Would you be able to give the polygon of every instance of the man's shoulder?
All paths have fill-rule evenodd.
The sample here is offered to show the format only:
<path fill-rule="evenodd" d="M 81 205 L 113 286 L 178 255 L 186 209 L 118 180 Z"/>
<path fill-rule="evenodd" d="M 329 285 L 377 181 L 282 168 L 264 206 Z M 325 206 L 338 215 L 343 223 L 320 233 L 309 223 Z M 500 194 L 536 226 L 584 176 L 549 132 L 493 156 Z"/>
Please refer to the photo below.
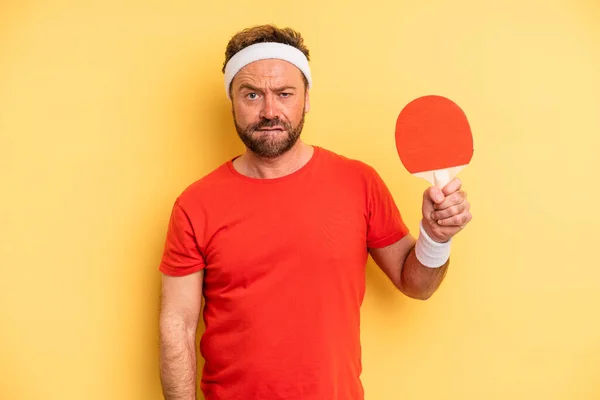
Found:
<path fill-rule="evenodd" d="M 377 173 L 374 167 L 366 162 L 359 159 L 344 155 L 338 152 L 322 147 L 318 147 L 323 155 L 322 159 L 332 167 L 339 169 L 341 171 L 363 177 L 369 177 Z"/>
<path fill-rule="evenodd" d="M 223 163 L 205 175 L 188 184 L 181 192 L 177 198 L 177 202 L 182 206 L 197 205 L 212 198 L 219 195 L 221 192 L 229 190 L 228 188 L 231 184 L 232 180 L 229 171 L 229 161 Z"/>

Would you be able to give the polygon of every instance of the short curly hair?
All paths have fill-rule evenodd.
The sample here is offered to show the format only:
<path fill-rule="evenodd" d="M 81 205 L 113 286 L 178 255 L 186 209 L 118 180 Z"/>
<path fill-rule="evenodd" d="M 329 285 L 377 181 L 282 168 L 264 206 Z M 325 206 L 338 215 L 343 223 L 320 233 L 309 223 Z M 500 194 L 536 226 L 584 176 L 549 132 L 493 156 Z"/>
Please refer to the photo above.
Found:
<path fill-rule="evenodd" d="M 268 42 L 277 42 L 293 46 L 299 50 L 310 60 L 310 54 L 300 33 L 290 28 L 279 28 L 272 24 L 265 24 L 247 28 L 237 33 L 231 38 L 226 47 L 225 56 L 225 60 L 223 64 L 222 71 L 224 74 L 226 66 L 229 61 L 236 53 L 249 46 L 257 43 Z M 303 76 L 305 85 L 308 85 L 308 80 Z"/>

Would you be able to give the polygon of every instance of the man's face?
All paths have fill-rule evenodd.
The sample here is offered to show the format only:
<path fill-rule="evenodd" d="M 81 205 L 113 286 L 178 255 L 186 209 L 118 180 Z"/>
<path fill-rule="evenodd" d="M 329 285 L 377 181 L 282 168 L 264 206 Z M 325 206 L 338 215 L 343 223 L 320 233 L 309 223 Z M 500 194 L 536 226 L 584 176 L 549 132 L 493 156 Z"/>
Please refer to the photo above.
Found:
<path fill-rule="evenodd" d="M 231 87 L 233 117 L 238 134 L 249 150 L 264 158 L 274 158 L 281 155 L 293 147 L 300 135 L 303 127 L 305 113 L 309 111 L 310 106 L 302 74 L 295 66 L 283 60 L 270 59 L 256 61 L 242 68 L 234 78 Z"/>

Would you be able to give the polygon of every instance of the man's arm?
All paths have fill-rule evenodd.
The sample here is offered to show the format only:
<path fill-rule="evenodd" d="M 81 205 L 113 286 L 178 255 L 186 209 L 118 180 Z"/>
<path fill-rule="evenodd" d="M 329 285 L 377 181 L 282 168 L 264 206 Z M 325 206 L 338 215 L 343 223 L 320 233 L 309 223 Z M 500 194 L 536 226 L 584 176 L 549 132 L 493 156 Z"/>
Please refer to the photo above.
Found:
<path fill-rule="evenodd" d="M 196 386 L 197 366 L 195 344 L 196 333 L 201 305 L 204 269 L 186 276 L 175 277 L 162 274 L 162 286 L 160 318 L 160 372 L 163 395 L 166 400 L 196 400 Z"/>
<path fill-rule="evenodd" d="M 409 234 L 397 242 L 386 247 L 369 249 L 370 253 L 374 260 L 399 290 L 410 297 L 423 300 L 427 299 L 438 289 L 446 274 L 449 263 L 448 252 L 451 238 L 464 228 L 472 218 L 470 211 L 470 205 L 466 198 L 466 193 L 460 189 L 462 185 L 458 179 L 454 179 L 441 189 L 434 187 L 429 188 L 423 193 L 422 220 L 422 231 L 420 231 L 419 243 Z M 432 263 L 436 265 L 424 265 L 417 256 L 417 248 L 420 244 L 421 258 L 426 263 Z M 437 261 L 441 257 L 443 261 Z"/>
<path fill-rule="evenodd" d="M 428 299 L 438 288 L 443 280 L 448 267 L 449 261 L 439 268 L 430 268 L 421 264 L 416 257 L 415 248 L 416 240 L 409 234 L 397 242 L 384 248 L 376 248 L 370 249 L 370 253 L 373 259 L 399 290 L 409 297 L 422 300 Z"/>

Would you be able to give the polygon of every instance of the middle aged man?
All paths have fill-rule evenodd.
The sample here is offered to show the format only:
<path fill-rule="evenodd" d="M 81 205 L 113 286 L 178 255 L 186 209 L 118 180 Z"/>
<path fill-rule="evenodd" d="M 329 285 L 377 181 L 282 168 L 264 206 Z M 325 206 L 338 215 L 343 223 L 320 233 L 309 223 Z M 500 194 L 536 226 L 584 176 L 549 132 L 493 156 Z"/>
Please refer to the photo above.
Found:
<path fill-rule="evenodd" d="M 309 65 L 309 52 L 298 32 L 269 25 L 248 28 L 233 36 L 227 47 L 224 69 L 226 94 L 231 100 L 235 127 L 247 150 L 190 185 L 175 200 L 160 268 L 162 273 L 161 334 L 161 381 L 166 400 L 196 399 L 196 364 L 195 335 L 203 295 L 205 300 L 203 315 L 206 327 L 199 346 L 205 361 L 201 384 L 206 400 L 361 400 L 365 397 L 361 382 L 360 309 L 365 289 L 365 266 L 369 254 L 402 293 L 416 299 L 428 299 L 439 286 L 448 268 L 451 239 L 471 220 L 470 207 L 458 180 L 451 181 L 441 190 L 431 186 L 422 195 L 422 219 L 416 240 L 408 231 L 386 185 L 372 167 L 300 140 L 304 118 L 310 107 L 309 92 L 312 82 Z"/>

